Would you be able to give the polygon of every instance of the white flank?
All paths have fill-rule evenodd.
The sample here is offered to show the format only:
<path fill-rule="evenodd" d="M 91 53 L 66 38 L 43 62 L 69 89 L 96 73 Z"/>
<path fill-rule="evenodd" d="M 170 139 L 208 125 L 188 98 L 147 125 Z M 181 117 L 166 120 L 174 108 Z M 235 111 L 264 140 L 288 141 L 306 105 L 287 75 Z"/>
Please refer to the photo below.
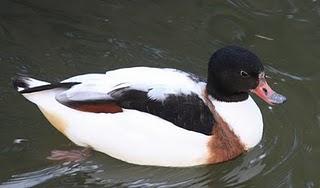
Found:
<path fill-rule="evenodd" d="M 79 113 L 69 109 L 66 113 L 70 119 L 68 120 L 69 124 L 66 134 L 72 141 L 80 145 L 89 146 L 95 149 L 118 159 L 131 163 L 143 165 L 166 166 L 172 166 L 181 167 L 205 164 L 208 157 L 208 152 L 207 145 L 210 137 L 196 132 L 186 130 L 173 125 L 169 122 L 152 115 L 134 110 L 125 110 L 121 113 L 111 114 Z"/>

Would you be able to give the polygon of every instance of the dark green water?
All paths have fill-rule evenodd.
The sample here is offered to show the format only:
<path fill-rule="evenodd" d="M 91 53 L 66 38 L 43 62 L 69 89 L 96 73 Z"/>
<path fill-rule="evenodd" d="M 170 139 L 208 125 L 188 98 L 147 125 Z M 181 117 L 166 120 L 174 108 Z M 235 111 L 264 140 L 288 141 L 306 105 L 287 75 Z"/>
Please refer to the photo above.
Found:
<path fill-rule="evenodd" d="M 21 187 L 25 186 L 52 187 L 281 187 L 320 187 L 320 84 L 320 5 L 318 0 L 266 0 L 262 1 L 242 0 L 216 1 L 212 0 L 184 1 L 164 1 L 84 0 L 73 0 L 68 2 L 60 0 L 0 0 L 0 174 L 0 187 Z M 43 80 L 56 81 L 75 75 L 91 72 L 104 72 L 109 69 L 141 65 L 148 66 L 180 68 L 206 77 L 207 62 L 209 55 L 215 50 L 227 44 L 238 44 L 256 52 L 264 62 L 273 88 L 288 97 L 288 102 L 284 105 L 271 108 L 264 103 L 256 99 L 263 113 L 265 125 L 263 140 L 255 149 L 233 161 L 211 166 L 187 168 L 164 168 L 139 166 L 128 164 L 98 153 L 81 164 L 58 164 L 45 159 L 52 149 L 66 149 L 75 148 L 72 143 L 50 126 L 35 106 L 28 102 L 13 90 L 10 79 L 17 73 L 24 73 Z M 15 143 L 16 139 L 26 139 L 25 143 Z"/>

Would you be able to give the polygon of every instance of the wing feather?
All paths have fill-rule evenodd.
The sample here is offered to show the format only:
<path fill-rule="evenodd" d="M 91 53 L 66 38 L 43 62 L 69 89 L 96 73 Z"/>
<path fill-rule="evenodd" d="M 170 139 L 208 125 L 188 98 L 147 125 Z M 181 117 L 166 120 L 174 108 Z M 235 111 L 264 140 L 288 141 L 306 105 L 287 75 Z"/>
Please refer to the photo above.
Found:
<path fill-rule="evenodd" d="M 195 79 L 195 76 L 184 72 L 173 69 L 161 69 L 142 67 L 123 69 L 107 72 L 107 75 L 99 74 L 93 74 L 74 77 L 62 82 L 82 82 L 55 96 L 56 100 L 65 105 L 77 110 L 99 113 L 115 113 L 122 112 L 122 109 L 132 109 L 152 114 L 173 123 L 174 124 L 185 129 L 202 133 L 207 135 L 211 134 L 214 121 L 213 117 L 209 109 L 203 101 L 201 96 L 205 85 L 200 79 Z"/>

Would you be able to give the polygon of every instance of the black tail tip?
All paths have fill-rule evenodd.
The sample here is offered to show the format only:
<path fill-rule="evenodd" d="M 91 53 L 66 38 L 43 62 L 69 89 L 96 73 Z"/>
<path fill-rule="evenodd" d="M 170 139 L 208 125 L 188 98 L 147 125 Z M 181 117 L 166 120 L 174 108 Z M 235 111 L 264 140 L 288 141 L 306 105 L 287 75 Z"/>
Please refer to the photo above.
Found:
<path fill-rule="evenodd" d="M 19 91 L 29 88 L 29 86 L 27 82 L 28 78 L 27 76 L 22 75 L 18 75 L 16 76 L 11 79 L 12 81 L 13 87 L 18 91 Z"/>

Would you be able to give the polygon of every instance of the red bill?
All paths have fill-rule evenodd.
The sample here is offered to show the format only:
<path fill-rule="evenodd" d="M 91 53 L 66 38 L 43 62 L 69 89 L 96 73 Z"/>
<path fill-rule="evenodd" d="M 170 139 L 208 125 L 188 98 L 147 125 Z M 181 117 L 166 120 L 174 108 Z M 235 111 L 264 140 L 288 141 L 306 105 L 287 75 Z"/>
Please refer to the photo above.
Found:
<path fill-rule="evenodd" d="M 264 76 L 264 73 L 262 73 L 260 77 L 259 75 L 259 85 L 254 89 L 250 91 L 254 93 L 267 103 L 271 105 L 284 103 L 286 101 L 286 97 L 277 93 L 271 89 L 271 88 L 268 84 Z"/>

